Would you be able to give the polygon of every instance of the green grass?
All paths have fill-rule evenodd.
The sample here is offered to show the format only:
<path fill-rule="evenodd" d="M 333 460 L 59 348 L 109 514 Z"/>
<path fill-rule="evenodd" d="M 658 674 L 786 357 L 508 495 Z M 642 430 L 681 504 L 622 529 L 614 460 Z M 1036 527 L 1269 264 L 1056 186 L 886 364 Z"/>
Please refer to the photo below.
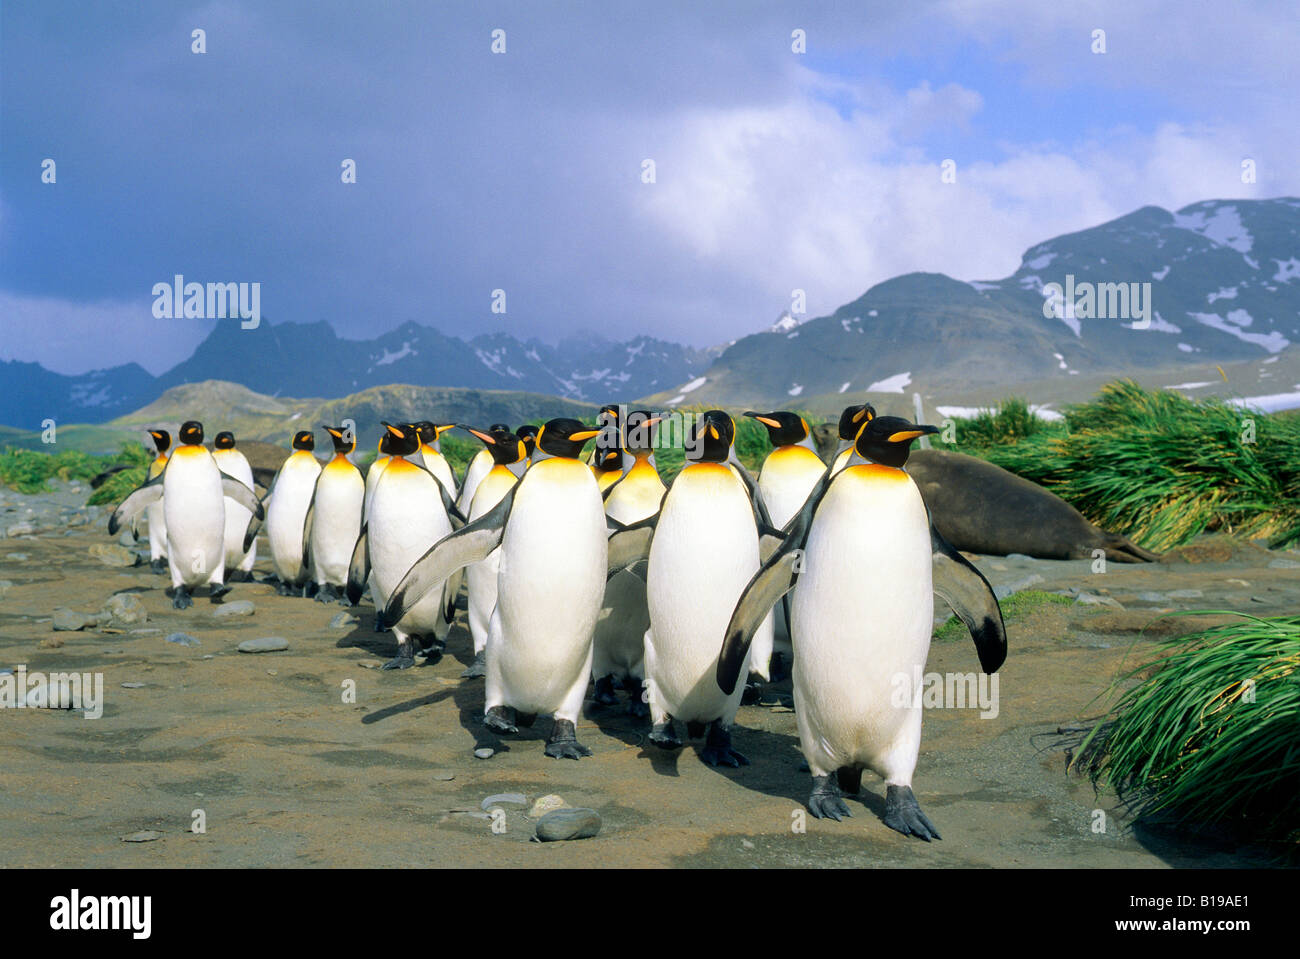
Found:
<path fill-rule="evenodd" d="M 736 429 L 735 445 L 737 456 L 756 479 L 763 461 L 772 449 L 766 428 L 755 420 L 733 413 Z M 689 432 L 689 428 L 682 430 L 667 424 L 660 424 L 657 442 L 664 441 L 669 445 L 657 446 L 654 453 L 658 471 L 665 484 L 669 484 L 685 464 L 685 454 L 682 440 Z M 694 424 L 709 407 L 698 405 L 691 407 L 678 407 L 674 412 L 690 417 L 690 424 Z M 805 414 L 810 423 L 816 421 Z"/>
<path fill-rule="evenodd" d="M 1075 601 L 1069 596 L 1036 590 L 1024 590 L 999 601 L 1004 621 L 1013 621 L 1031 611 L 1047 605 L 1070 605 Z M 957 616 L 952 616 L 935 630 L 933 639 L 938 642 L 947 642 L 959 640 L 970 635 L 965 625 Z"/>
<path fill-rule="evenodd" d="M 1287 842 L 1291 852 L 1300 851 L 1300 616 L 1264 618 L 1222 611 L 1196 611 L 1238 617 L 1238 621 L 1159 643 L 1160 658 L 1118 678 L 1111 692 L 1119 700 L 1081 744 L 1074 763 L 1097 784 L 1108 783 L 1141 815 L 1164 814 L 1185 825 L 1224 823 L 1241 827 L 1252 837 Z M 1136 679 L 1137 683 L 1120 694 L 1119 686 Z"/>
<path fill-rule="evenodd" d="M 96 456 L 77 450 L 62 450 L 56 453 L 11 447 L 7 447 L 0 451 L 0 483 L 23 493 L 32 494 L 44 491 L 50 478 L 87 481 L 111 466 L 122 464 L 145 466 L 149 460 L 149 455 L 140 443 L 125 443 L 117 454 Z M 102 493 L 103 487 L 95 493 Z"/>
<path fill-rule="evenodd" d="M 1214 399 L 1195 401 L 1169 391 L 1148 391 L 1126 380 L 1106 385 L 1094 401 L 1066 408 L 1064 424 L 1034 424 L 1020 401 L 1008 401 L 998 413 L 958 422 L 955 449 L 983 457 L 1056 493 L 1101 527 L 1126 535 L 1148 549 L 1166 550 L 1187 542 L 1204 532 L 1224 531 L 1248 538 L 1265 538 L 1274 549 L 1300 539 L 1300 417 L 1254 413 Z"/>

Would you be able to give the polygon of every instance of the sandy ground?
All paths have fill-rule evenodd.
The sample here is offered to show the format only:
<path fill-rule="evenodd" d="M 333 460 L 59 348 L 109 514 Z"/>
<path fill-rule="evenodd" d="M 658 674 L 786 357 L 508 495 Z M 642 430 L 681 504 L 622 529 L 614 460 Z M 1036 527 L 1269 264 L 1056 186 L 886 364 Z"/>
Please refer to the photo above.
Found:
<path fill-rule="evenodd" d="M 373 608 L 355 608 L 356 625 L 330 628 L 341 606 L 278 596 L 268 584 L 237 584 L 224 601 L 252 600 L 251 616 L 220 620 L 204 595 L 187 611 L 175 611 L 149 567 L 111 568 L 90 554 L 91 544 L 110 544 L 103 510 L 94 518 L 81 509 L 85 491 L 64 489 L 43 497 L 0 496 L 0 541 L 0 605 L 0 668 L 103 672 L 105 705 L 101 719 L 46 709 L 0 709 L 0 834 L 7 865 L 100 867 L 203 866 L 892 866 L 1131 867 L 1259 865 L 1260 851 L 1127 825 L 1114 799 L 1067 771 L 1060 728 L 1098 711 L 1091 703 L 1124 663 L 1137 663 L 1154 638 L 1191 628 L 1186 618 L 1138 635 L 1163 609 L 1239 609 L 1265 615 L 1300 613 L 1300 558 L 1221 540 L 1185 552 L 1192 561 L 1091 570 L 1089 563 L 981 557 L 976 561 L 996 585 L 1021 584 L 1037 574 L 1035 589 L 1074 589 L 1116 600 L 1122 606 L 1046 605 L 1008 622 L 1010 656 L 1000 675 L 998 716 L 981 719 L 978 709 L 929 709 L 914 785 L 919 801 L 945 838 L 929 844 L 901 836 L 882 825 L 883 785 L 868 774 L 851 819 L 837 824 L 802 815 L 811 783 L 801 764 L 788 681 L 768 687 L 763 704 L 741 708 L 734 744 L 753 764 L 737 770 L 709 768 L 698 759 L 699 740 L 671 755 L 645 743 L 646 727 L 617 706 L 591 710 L 577 732 L 595 756 L 578 762 L 545 758 L 547 719 L 505 744 L 481 729 L 483 681 L 458 679 L 471 657 L 463 608 L 442 662 L 396 673 L 374 669 L 396 650 L 391 635 L 372 632 Z M 495 832 L 481 802 L 498 793 L 551 794 L 600 812 L 604 827 L 594 841 L 531 843 L 529 809 L 503 803 L 505 831 Z M 55 633 L 49 618 L 58 606 L 95 614 L 118 591 L 141 599 L 149 621 Z M 978 667 L 970 641 L 935 643 L 928 669 L 968 673 Z M 237 642 L 265 636 L 285 637 L 288 651 L 255 655 L 237 653 Z M 187 648 L 164 640 L 175 631 L 192 635 L 201 645 Z M 122 838 L 147 829 L 162 834 L 152 842 L 124 842 Z M 195 810 L 204 811 L 206 833 L 190 832 Z M 472 756 L 481 744 L 499 748 L 489 760 Z M 355 683 L 355 702 L 344 701 L 347 683 Z"/>

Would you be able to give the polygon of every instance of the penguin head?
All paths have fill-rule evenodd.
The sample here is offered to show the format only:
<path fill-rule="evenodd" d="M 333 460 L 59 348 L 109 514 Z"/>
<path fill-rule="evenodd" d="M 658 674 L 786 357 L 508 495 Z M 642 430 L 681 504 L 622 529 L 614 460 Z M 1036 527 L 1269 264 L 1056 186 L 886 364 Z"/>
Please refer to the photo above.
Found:
<path fill-rule="evenodd" d="M 469 432 L 484 443 L 491 456 L 495 465 L 509 466 L 526 458 L 529 452 L 523 441 L 503 424 L 494 424 L 485 432 L 463 425 L 459 427 Z"/>
<path fill-rule="evenodd" d="M 420 443 L 427 445 L 436 450 L 440 449 L 439 438 L 442 433 L 452 428 L 456 424 L 436 424 L 431 421 L 425 420 L 414 424 Z"/>
<path fill-rule="evenodd" d="M 390 441 L 391 434 L 386 429 L 378 441 L 377 452 L 379 456 L 390 455 L 392 453 Z"/>
<path fill-rule="evenodd" d="M 351 431 L 344 427 L 331 427 L 323 424 L 322 428 L 330 434 L 335 454 L 348 455 L 354 451 L 356 445 L 354 436 Z"/>
<path fill-rule="evenodd" d="M 907 462 L 912 441 L 921 436 L 940 433 L 939 428 L 931 425 L 918 425 L 899 417 L 885 416 L 873 418 L 863 424 L 855 440 L 855 451 L 861 456 L 875 463 L 900 468 Z"/>
<path fill-rule="evenodd" d="M 236 444 L 235 437 L 232 431 L 223 431 L 218 433 L 214 440 L 214 448 L 219 450 L 234 449 Z"/>
<path fill-rule="evenodd" d="M 415 453 L 420 447 L 420 439 L 415 425 L 411 424 L 396 426 L 385 421 L 381 421 L 386 430 L 386 434 L 389 454 L 396 456 L 409 456 Z"/>
<path fill-rule="evenodd" d="M 597 416 L 597 423 L 603 427 L 612 425 L 617 426 L 619 425 L 621 415 L 620 406 L 615 404 L 607 404 L 599 409 Z"/>
<path fill-rule="evenodd" d="M 531 424 L 523 424 L 515 430 L 516 434 L 525 445 L 527 451 L 527 455 L 531 456 L 536 447 L 536 439 L 539 428 Z"/>
<path fill-rule="evenodd" d="M 854 441 L 864 423 L 870 421 L 875 418 L 876 412 L 873 406 L 867 403 L 846 407 L 840 417 L 838 427 L 839 439 L 847 441 Z"/>
<path fill-rule="evenodd" d="M 624 447 L 629 453 L 636 454 L 651 453 L 654 448 L 656 427 L 663 417 L 644 410 L 636 410 L 628 413 L 625 418 L 624 431 Z"/>
<path fill-rule="evenodd" d="M 623 457 L 618 429 L 614 426 L 606 425 L 600 431 L 596 439 L 595 454 L 593 465 L 598 474 L 623 470 Z"/>
<path fill-rule="evenodd" d="M 809 428 L 805 419 L 794 412 L 782 411 L 763 413 L 747 411 L 742 415 L 755 419 L 767 429 L 770 441 L 774 447 L 790 446 L 800 443 L 809 436 Z"/>
<path fill-rule="evenodd" d="M 685 446 L 686 459 L 691 462 L 724 462 L 729 458 L 735 434 L 734 421 L 724 410 L 707 410 L 697 421 Z"/>
<path fill-rule="evenodd" d="M 169 432 L 165 430 L 149 430 L 148 432 L 153 440 L 157 454 L 161 455 L 167 451 L 171 444 L 171 440 Z"/>
<path fill-rule="evenodd" d="M 184 445 L 197 445 L 202 444 L 204 437 L 204 431 L 201 422 L 197 421 L 187 421 L 181 426 L 178 436 L 179 442 Z"/>
<path fill-rule="evenodd" d="M 311 431 L 305 430 L 296 433 L 293 439 L 292 444 L 293 449 L 300 450 L 310 451 L 314 450 L 314 436 Z"/>
<path fill-rule="evenodd" d="M 538 432 L 536 441 L 538 449 L 551 456 L 573 458 L 579 457 L 583 446 L 586 442 L 600 434 L 600 430 L 588 427 L 576 419 L 566 418 L 555 418 L 547 422 Z"/>

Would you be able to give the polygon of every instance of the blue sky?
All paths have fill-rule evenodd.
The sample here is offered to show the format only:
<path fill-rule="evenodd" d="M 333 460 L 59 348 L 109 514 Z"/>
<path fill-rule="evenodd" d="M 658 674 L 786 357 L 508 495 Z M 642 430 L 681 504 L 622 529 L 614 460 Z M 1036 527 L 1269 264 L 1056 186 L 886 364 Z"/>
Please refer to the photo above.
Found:
<path fill-rule="evenodd" d="M 921 269 L 973 280 L 1012 273 L 1026 247 L 1152 203 L 1173 208 L 1205 198 L 1300 194 L 1295 111 L 1300 22 L 1289 5 L 1264 3 L 734 3 L 72 3 L 5 1 L 0 22 L 0 355 L 71 373 L 133 360 L 158 373 L 184 358 L 209 329 L 206 320 L 155 320 L 151 286 L 181 272 L 188 280 L 261 282 L 263 314 L 272 322 L 328 320 L 344 337 L 368 337 L 412 319 L 464 337 L 499 330 L 551 340 L 588 330 L 615 339 L 645 333 L 705 346 L 767 327 L 803 288 L 810 316 L 826 313 L 894 274 Z M 1247 155 L 1258 161 L 1258 183 L 1241 184 L 1238 165 Z M 339 182 L 342 159 L 357 161 L 357 184 Z M 491 313 L 491 290 L 507 290 L 507 314 Z M 56 160 L 57 183 L 41 183 L 41 161 Z M 205 29 L 207 53 L 191 53 L 192 29 Z M 956 161 L 957 183 L 941 183 L 939 164 Z M 1106 30 L 1106 54 L 1091 53 L 1093 29 Z M 506 30 L 506 53 L 490 52 L 494 28 Z M 807 53 L 791 52 L 792 30 L 806 31 Z M 655 183 L 640 182 L 643 159 L 656 161 Z"/>

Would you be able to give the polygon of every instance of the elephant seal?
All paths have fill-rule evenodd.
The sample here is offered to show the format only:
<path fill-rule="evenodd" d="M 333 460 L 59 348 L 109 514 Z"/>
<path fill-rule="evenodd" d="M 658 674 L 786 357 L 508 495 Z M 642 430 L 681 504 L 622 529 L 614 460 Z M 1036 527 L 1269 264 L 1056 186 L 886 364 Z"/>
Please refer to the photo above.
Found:
<path fill-rule="evenodd" d="M 935 449 L 914 451 L 906 466 L 931 510 L 934 527 L 956 548 L 975 553 L 999 555 L 1018 553 L 1046 559 L 1090 559 L 1095 549 L 1105 549 L 1107 559 L 1120 562 L 1153 562 L 1160 556 L 1138 546 L 1125 537 L 1099 529 L 1064 500 L 1036 484 L 977 457 Z"/>

